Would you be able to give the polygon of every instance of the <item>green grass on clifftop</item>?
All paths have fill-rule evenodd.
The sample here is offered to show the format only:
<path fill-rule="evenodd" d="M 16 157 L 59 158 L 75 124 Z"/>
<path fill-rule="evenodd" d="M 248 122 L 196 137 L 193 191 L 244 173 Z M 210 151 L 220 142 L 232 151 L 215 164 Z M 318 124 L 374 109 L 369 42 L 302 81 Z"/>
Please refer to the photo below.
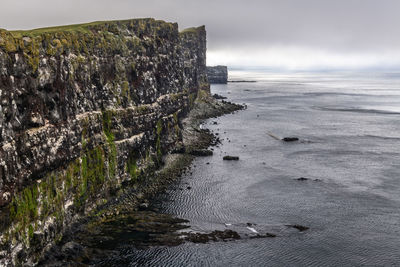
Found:
<path fill-rule="evenodd" d="M 29 30 L 21 30 L 9 31 L 15 38 L 19 38 L 25 36 L 36 36 L 41 35 L 47 33 L 64 32 L 66 31 L 73 32 L 90 33 L 92 28 L 95 26 L 103 25 L 122 24 L 133 22 L 137 22 L 141 21 L 146 22 L 164 22 L 162 21 L 158 21 L 152 18 L 142 18 L 140 19 L 117 20 L 107 21 L 98 21 L 87 23 L 67 25 L 59 26 L 47 27 Z"/>
<path fill-rule="evenodd" d="M 21 38 L 25 36 L 30 37 L 38 36 L 46 33 L 67 32 L 91 33 L 91 30 L 96 26 L 118 24 L 124 24 L 132 22 L 141 22 L 139 21 L 150 23 L 158 23 L 156 22 L 168 23 L 160 20 L 156 20 L 152 18 L 140 18 L 138 19 L 117 20 L 103 21 L 98 21 L 87 23 L 67 25 L 47 27 L 28 30 L 19 30 L 7 31 L 12 34 L 14 38 Z M 185 29 L 179 32 L 183 34 L 188 33 L 194 33 L 198 32 L 198 31 L 205 26 L 200 27 L 194 27 Z M 0 29 L 6 31 L 8 30 L 2 29 Z"/>
<path fill-rule="evenodd" d="M 199 32 L 200 31 L 205 30 L 205 26 L 203 25 L 204 26 L 197 27 L 193 27 L 185 29 L 180 32 L 180 34 L 194 34 Z"/>

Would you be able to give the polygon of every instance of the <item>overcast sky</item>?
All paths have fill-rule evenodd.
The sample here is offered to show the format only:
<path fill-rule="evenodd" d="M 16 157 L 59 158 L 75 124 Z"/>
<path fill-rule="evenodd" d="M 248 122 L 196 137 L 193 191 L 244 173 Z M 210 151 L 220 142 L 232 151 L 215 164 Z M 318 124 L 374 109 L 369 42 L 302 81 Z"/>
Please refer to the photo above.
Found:
<path fill-rule="evenodd" d="M 229 0 L 146 0 L 142 1 L 130 0 L 1 0 L 0 17 L 0 28 L 13 29 L 27 29 L 39 27 L 95 21 L 100 20 L 152 17 L 178 23 L 181 29 L 193 26 L 206 25 L 208 36 L 208 61 L 209 65 L 226 64 L 230 66 L 262 66 L 280 69 L 316 69 L 385 68 L 400 69 L 400 0 Z"/>

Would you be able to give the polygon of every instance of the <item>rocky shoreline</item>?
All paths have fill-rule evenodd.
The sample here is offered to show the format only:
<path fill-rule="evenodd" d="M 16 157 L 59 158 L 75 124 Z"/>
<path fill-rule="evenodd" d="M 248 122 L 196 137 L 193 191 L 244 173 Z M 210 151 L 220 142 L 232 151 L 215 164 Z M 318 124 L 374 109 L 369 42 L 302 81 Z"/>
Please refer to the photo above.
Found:
<path fill-rule="evenodd" d="M 186 220 L 155 212 L 148 209 L 150 200 L 164 190 L 184 173 L 190 170 L 190 164 L 194 158 L 193 151 L 205 150 L 211 145 L 215 145 L 219 142 L 218 137 L 214 135 L 207 129 L 201 129 L 200 125 L 206 119 L 221 116 L 244 108 L 244 106 L 224 101 L 218 101 L 210 96 L 208 92 L 202 92 L 198 97 L 192 109 L 187 118 L 183 120 L 183 143 L 181 148 L 177 148 L 164 157 L 164 166 L 158 171 L 139 177 L 140 182 L 133 185 L 127 185 L 117 193 L 117 197 L 92 212 L 92 214 L 80 220 L 66 229 L 61 238 L 55 245 L 47 248 L 39 263 L 45 266 L 65 266 L 65 264 L 82 265 L 90 264 L 106 256 L 115 242 L 128 241 L 133 242 L 139 247 L 146 247 L 150 245 L 178 245 L 185 241 L 198 242 L 202 240 L 211 240 L 237 238 L 237 234 L 218 232 L 207 234 L 187 234 L 186 239 L 178 238 L 177 231 L 188 227 Z M 124 231 L 138 233 L 132 235 L 127 239 L 117 234 Z M 157 233 L 156 238 L 150 238 L 150 233 Z"/>

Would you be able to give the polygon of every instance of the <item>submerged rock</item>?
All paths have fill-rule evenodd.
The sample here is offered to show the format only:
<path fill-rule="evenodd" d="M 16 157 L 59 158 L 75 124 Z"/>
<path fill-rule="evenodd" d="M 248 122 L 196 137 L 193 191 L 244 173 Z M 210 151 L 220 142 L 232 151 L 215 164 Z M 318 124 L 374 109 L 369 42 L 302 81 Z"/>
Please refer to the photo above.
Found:
<path fill-rule="evenodd" d="M 299 178 L 297 178 L 293 180 L 300 181 L 307 181 L 311 180 L 315 182 L 320 182 L 323 180 L 319 179 L 314 179 L 312 180 L 311 178 L 301 177 Z"/>
<path fill-rule="evenodd" d="M 309 179 L 310 178 L 301 177 L 294 180 L 301 181 L 308 181 Z"/>
<path fill-rule="evenodd" d="M 264 234 L 258 234 L 254 236 L 251 236 L 250 239 L 263 238 L 273 238 L 277 236 L 277 235 L 271 233 L 268 233 Z"/>
<path fill-rule="evenodd" d="M 228 229 L 223 231 L 216 230 L 212 232 L 207 234 L 205 233 L 188 233 L 185 239 L 191 242 L 196 243 L 206 243 L 210 241 L 214 241 L 214 242 L 218 241 L 222 241 L 235 240 L 241 239 L 241 236 L 235 231 Z"/>
<path fill-rule="evenodd" d="M 299 141 L 299 138 L 295 137 L 284 137 L 282 140 L 282 141 L 287 142 L 292 142 Z"/>
<path fill-rule="evenodd" d="M 299 224 L 295 224 L 293 225 L 288 225 L 288 227 L 291 227 L 296 229 L 300 231 L 301 232 L 311 229 L 309 227 L 300 225 Z"/>
<path fill-rule="evenodd" d="M 239 159 L 239 157 L 237 156 L 231 156 L 227 155 L 229 156 L 225 156 L 224 155 L 223 160 L 235 161 L 238 161 Z"/>

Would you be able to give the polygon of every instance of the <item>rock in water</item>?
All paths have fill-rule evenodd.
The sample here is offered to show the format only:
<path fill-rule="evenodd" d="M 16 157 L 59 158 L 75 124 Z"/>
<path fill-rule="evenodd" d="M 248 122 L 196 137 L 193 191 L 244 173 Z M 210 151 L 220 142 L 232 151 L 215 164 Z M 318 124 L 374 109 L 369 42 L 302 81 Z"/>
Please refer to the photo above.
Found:
<path fill-rule="evenodd" d="M 223 100 L 223 99 L 227 99 L 228 98 L 217 94 L 215 94 L 212 96 L 216 99 Z"/>
<path fill-rule="evenodd" d="M 295 225 L 288 225 L 288 226 L 296 229 L 300 231 L 301 232 L 308 230 L 309 230 L 309 227 L 297 224 L 293 224 Z"/>
<path fill-rule="evenodd" d="M 301 177 L 294 180 L 301 181 L 306 181 L 310 179 L 303 177 Z"/>
<path fill-rule="evenodd" d="M 299 141 L 299 138 L 295 137 L 285 137 L 281 140 L 285 142 L 290 142 Z"/>
<path fill-rule="evenodd" d="M 240 159 L 239 158 L 238 156 L 231 156 L 227 155 L 229 156 L 225 156 L 224 155 L 223 160 L 232 160 L 236 161 Z"/>

